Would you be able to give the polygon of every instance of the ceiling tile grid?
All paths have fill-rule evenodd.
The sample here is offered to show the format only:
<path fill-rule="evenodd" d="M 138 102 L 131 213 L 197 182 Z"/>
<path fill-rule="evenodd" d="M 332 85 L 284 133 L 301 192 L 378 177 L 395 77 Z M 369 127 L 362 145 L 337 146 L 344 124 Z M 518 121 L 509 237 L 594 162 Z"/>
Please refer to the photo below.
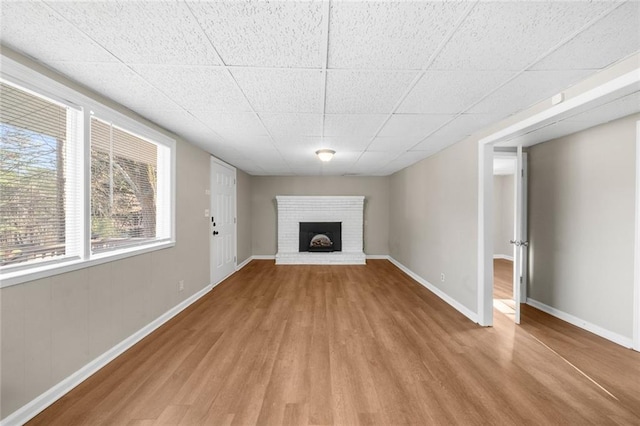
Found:
<path fill-rule="evenodd" d="M 205 33 L 217 49 L 225 64 L 233 66 L 318 68 L 322 66 L 322 2 L 254 2 L 244 1 L 222 2 L 201 2 L 189 1 L 188 6 L 201 24 Z"/>
<path fill-rule="evenodd" d="M 138 113 L 251 174 L 382 175 L 394 172 L 438 151 L 503 118 L 551 97 L 591 74 L 640 50 L 640 3 L 601 1 L 430 2 L 254 1 L 117 1 L 104 2 L 68 1 L 5 1 L 0 8 L 0 43 L 28 56 Z M 636 95 L 571 118 L 583 122 L 614 117 L 640 110 Z M 337 150 L 333 162 L 321 163 L 313 152 L 326 147 Z"/>
<path fill-rule="evenodd" d="M 463 111 L 496 89 L 516 73 L 508 71 L 464 71 L 453 70 L 449 71 L 427 71 L 401 104 L 397 112 L 402 113 L 433 113 L 438 114 L 447 113 L 454 114 Z"/>
<path fill-rule="evenodd" d="M 152 106 L 156 108 L 165 110 L 178 109 L 179 105 L 169 97 L 143 79 L 127 66 L 121 63 L 68 62 L 48 62 L 49 66 L 58 72 L 92 89 L 98 93 L 119 103 L 135 111 Z"/>
<path fill-rule="evenodd" d="M 331 24 L 328 62 L 330 68 L 413 69 L 419 70 L 426 66 L 430 58 L 467 6 L 462 2 L 334 2 L 331 6 L 330 20 Z"/>
<path fill-rule="evenodd" d="M 320 70 L 259 69 L 255 68 L 232 68 L 231 73 L 238 83 L 253 108 L 258 112 L 303 113 L 323 113 L 322 106 L 321 90 L 322 74 Z"/>
<path fill-rule="evenodd" d="M 620 59 L 640 50 L 640 2 L 632 1 L 621 6 L 558 49 L 531 67 L 536 70 L 571 69 L 601 69 Z"/>
<path fill-rule="evenodd" d="M 293 113 L 289 114 L 279 113 L 259 113 L 259 115 L 264 125 L 272 136 L 290 136 L 294 137 L 305 136 L 316 136 L 318 137 L 322 135 L 322 114 L 299 114 Z"/>
<path fill-rule="evenodd" d="M 592 73 L 592 70 L 560 70 L 558 71 L 525 71 L 469 109 L 469 113 L 487 113 L 496 115 L 499 119 L 524 109 L 552 96 L 578 82 Z"/>
<path fill-rule="evenodd" d="M 113 56 L 79 30 L 40 1 L 25 1 L 21 2 L 2 2 L 0 9 L 0 38 L 3 44 L 44 62 L 55 61 L 110 62 L 118 62 Z"/>
<path fill-rule="evenodd" d="M 510 2 L 479 2 L 438 56 L 430 69 L 471 70 L 520 70 L 563 40 L 611 7 L 611 2 L 591 2 L 549 1 L 538 2 L 528 1 L 514 1 Z"/>
<path fill-rule="evenodd" d="M 199 110 L 226 112 L 250 112 L 252 108 L 226 69 L 219 67 L 195 66 L 159 65 L 133 65 L 132 69 L 148 82 L 171 98 L 183 108 Z"/>
<path fill-rule="evenodd" d="M 329 70 L 327 75 L 326 90 L 326 113 L 391 113 L 393 108 L 400 99 L 401 95 L 409 88 L 409 84 L 416 78 L 418 72 L 404 71 L 362 71 L 340 70 Z"/>
<path fill-rule="evenodd" d="M 162 1 L 154 2 L 119 1 L 98 2 L 90 1 L 46 2 L 53 8 L 98 43 L 125 63 L 199 65 L 220 65 L 217 54 L 203 33 L 195 19 L 184 3 Z"/>

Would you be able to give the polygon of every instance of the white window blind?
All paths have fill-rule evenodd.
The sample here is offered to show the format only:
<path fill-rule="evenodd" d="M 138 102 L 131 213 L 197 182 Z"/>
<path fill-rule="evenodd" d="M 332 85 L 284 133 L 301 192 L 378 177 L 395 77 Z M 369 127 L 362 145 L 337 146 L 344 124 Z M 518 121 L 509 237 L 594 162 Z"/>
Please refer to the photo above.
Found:
<path fill-rule="evenodd" d="M 71 222 L 81 213 L 69 211 L 69 206 L 75 203 L 78 191 L 77 181 L 74 177 L 78 168 L 69 162 L 70 153 L 75 149 L 78 111 L 4 82 L 0 82 L 0 267 L 24 266 L 78 255 L 79 247 L 77 243 L 80 229 Z"/>
<path fill-rule="evenodd" d="M 93 254 L 148 242 L 155 240 L 159 235 L 157 231 L 158 146 L 153 143 L 97 118 L 91 118 L 91 245 Z"/>

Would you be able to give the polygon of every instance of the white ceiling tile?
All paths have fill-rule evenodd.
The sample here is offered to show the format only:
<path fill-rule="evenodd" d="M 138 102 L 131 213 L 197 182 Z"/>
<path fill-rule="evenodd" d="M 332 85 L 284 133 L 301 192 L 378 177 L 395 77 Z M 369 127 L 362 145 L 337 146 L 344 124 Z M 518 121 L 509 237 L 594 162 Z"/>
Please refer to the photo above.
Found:
<path fill-rule="evenodd" d="M 329 70 L 327 77 L 326 100 L 326 113 L 390 113 L 404 92 L 408 89 L 409 85 L 418 73 L 414 72 L 374 71 L 361 71 Z"/>
<path fill-rule="evenodd" d="M 238 136 L 231 139 L 228 139 L 227 143 L 244 155 L 245 155 L 249 158 L 257 158 L 256 153 L 261 150 L 268 150 L 274 148 L 274 144 L 270 137 L 266 136 Z"/>
<path fill-rule="evenodd" d="M 531 69 L 598 69 L 603 68 L 624 57 L 640 49 L 640 3 L 633 1 L 622 5 L 604 18 L 534 65 Z"/>
<path fill-rule="evenodd" d="M 453 115 L 419 114 L 394 114 L 382 129 L 378 136 L 382 138 L 387 138 L 391 137 L 397 139 L 399 146 L 410 146 L 414 145 L 435 131 L 454 117 Z"/>
<path fill-rule="evenodd" d="M 377 152 L 392 152 L 405 151 L 413 147 L 416 143 L 416 138 L 390 137 L 376 137 L 368 147 L 367 150 Z"/>
<path fill-rule="evenodd" d="M 457 19 L 466 8 L 466 4 L 459 2 L 334 2 L 331 6 L 330 31 L 329 68 L 420 69 L 427 65 L 429 59 Z"/>
<path fill-rule="evenodd" d="M 179 106 L 160 91 L 148 83 L 125 65 L 120 63 L 83 63 L 61 62 L 48 62 L 52 68 L 73 80 L 92 89 L 100 94 L 134 110 L 152 106 L 158 109 L 175 109 Z"/>
<path fill-rule="evenodd" d="M 391 153 L 389 152 L 379 152 L 365 151 L 360 157 L 353 167 L 352 169 L 354 173 L 374 172 L 382 168 L 403 153 L 400 151 Z"/>
<path fill-rule="evenodd" d="M 383 175 L 388 175 L 394 173 L 418 162 L 425 158 L 426 158 L 427 154 L 422 151 L 409 151 L 403 153 L 399 156 L 380 169 L 378 172 Z"/>
<path fill-rule="evenodd" d="M 546 1 L 542 2 L 515 1 L 511 2 L 478 2 L 451 39 L 445 46 L 432 65 L 431 69 L 456 70 L 464 69 L 483 70 L 520 70 L 526 67 L 536 58 L 543 54 L 613 5 L 609 2 L 566 2 Z"/>
<path fill-rule="evenodd" d="M 110 62 L 118 61 L 113 56 L 74 27 L 44 4 L 38 1 L 2 2 L 0 9 L 0 39 L 2 44 L 42 61 Z"/>
<path fill-rule="evenodd" d="M 188 2 L 189 6 L 194 12 L 204 31 L 217 49 L 226 64 L 237 66 L 289 67 L 321 67 L 323 62 L 322 53 L 323 39 L 322 4 L 318 2 Z"/>
<path fill-rule="evenodd" d="M 439 150 L 461 140 L 495 121 L 495 116 L 483 114 L 464 114 L 459 116 L 421 142 L 411 150 L 429 151 Z"/>
<path fill-rule="evenodd" d="M 255 113 L 222 113 L 206 111 L 194 110 L 190 112 L 199 120 L 224 138 L 229 140 L 242 139 L 250 139 L 256 137 L 268 137 L 268 135 Z"/>
<path fill-rule="evenodd" d="M 261 69 L 235 68 L 231 70 L 234 77 L 247 97 L 252 106 L 259 112 L 306 113 L 322 113 L 321 85 L 323 81 L 321 72 L 312 70 Z"/>
<path fill-rule="evenodd" d="M 322 114 L 292 114 L 270 113 L 261 113 L 260 118 L 272 136 L 289 136 L 293 137 L 302 136 L 321 136 L 322 132 Z"/>
<path fill-rule="evenodd" d="M 95 41 L 126 63 L 163 64 L 187 64 L 220 65 L 214 50 L 186 5 L 180 2 L 139 1 L 77 2 L 50 2 L 49 4 Z"/>
<path fill-rule="evenodd" d="M 514 71 L 460 71 L 453 70 L 449 71 L 427 71 L 405 99 L 397 111 L 403 113 L 460 113 L 496 88 L 514 75 Z"/>
<path fill-rule="evenodd" d="M 388 116 L 387 114 L 329 114 L 325 115 L 324 136 L 346 137 L 352 137 L 356 136 L 371 137 L 375 135 Z"/>
<path fill-rule="evenodd" d="M 181 106 L 188 109 L 227 112 L 243 112 L 252 111 L 250 106 L 227 71 L 219 67 L 196 66 L 158 65 L 135 65 L 131 67 L 143 78 L 163 92 Z"/>
<path fill-rule="evenodd" d="M 590 70 L 569 70 L 565 71 L 526 71 L 469 109 L 469 113 L 490 113 L 502 118 L 527 108 L 564 90 L 592 73 Z"/>

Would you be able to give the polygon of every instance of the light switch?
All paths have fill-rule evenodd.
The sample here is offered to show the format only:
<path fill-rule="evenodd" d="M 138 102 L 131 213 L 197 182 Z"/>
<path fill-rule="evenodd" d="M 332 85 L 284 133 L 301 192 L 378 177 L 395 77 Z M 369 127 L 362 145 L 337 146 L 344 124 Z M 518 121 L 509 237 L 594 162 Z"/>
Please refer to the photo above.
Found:
<path fill-rule="evenodd" d="M 205 209 L 204 214 L 204 216 L 208 218 L 210 215 L 210 211 L 209 209 Z"/>

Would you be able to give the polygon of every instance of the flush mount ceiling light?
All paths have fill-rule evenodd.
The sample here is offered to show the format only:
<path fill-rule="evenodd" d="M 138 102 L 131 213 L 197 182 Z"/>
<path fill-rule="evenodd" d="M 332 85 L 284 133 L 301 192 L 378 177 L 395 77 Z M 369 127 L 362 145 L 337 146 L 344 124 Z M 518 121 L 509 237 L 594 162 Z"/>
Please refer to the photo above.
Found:
<path fill-rule="evenodd" d="M 321 161 L 327 162 L 331 160 L 335 153 L 335 151 L 330 149 L 321 149 L 315 152 Z"/>

